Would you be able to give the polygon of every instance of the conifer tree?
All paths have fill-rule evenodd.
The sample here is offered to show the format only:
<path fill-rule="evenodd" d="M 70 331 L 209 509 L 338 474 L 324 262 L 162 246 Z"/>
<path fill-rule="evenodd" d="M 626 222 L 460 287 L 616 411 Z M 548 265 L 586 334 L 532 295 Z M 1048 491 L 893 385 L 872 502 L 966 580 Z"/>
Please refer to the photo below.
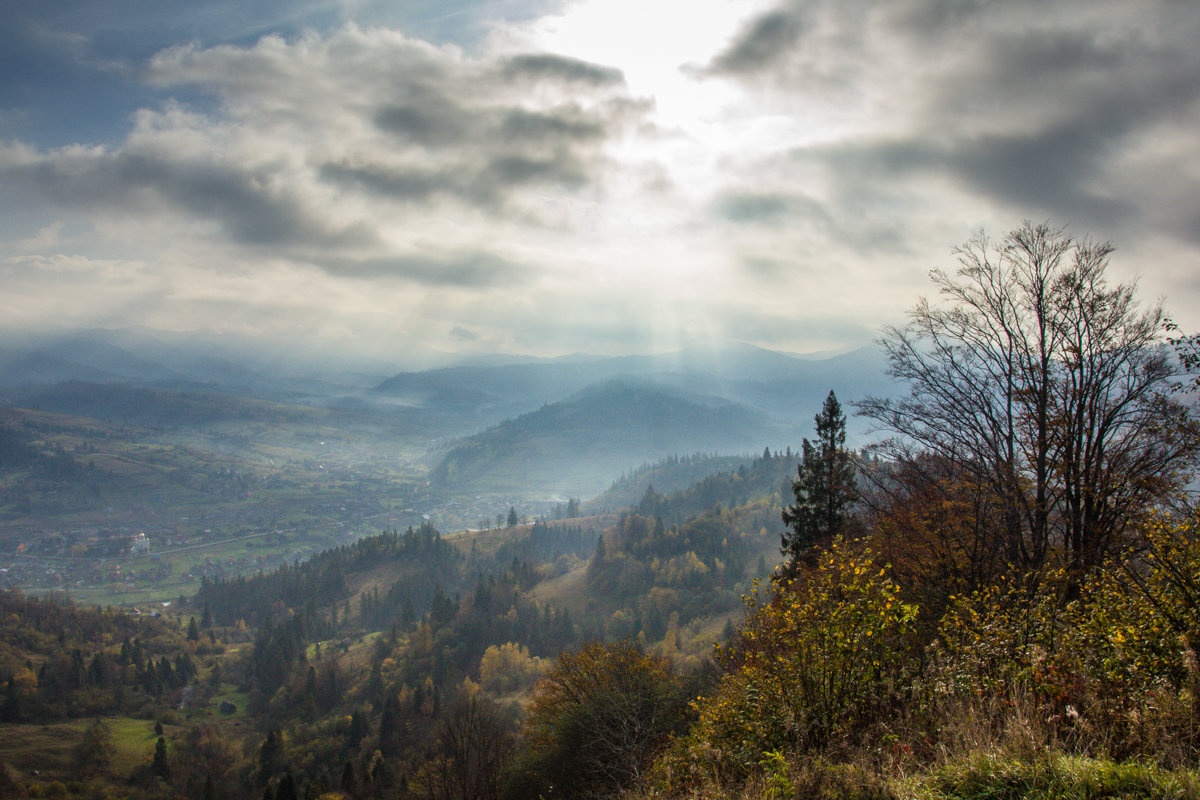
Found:
<path fill-rule="evenodd" d="M 155 774 L 165 779 L 169 777 L 169 768 L 167 762 L 167 749 L 164 737 L 159 736 L 157 740 L 151 766 L 151 771 Z"/>
<path fill-rule="evenodd" d="M 792 485 L 796 503 L 784 509 L 781 520 L 791 529 L 783 534 L 781 551 L 789 558 L 791 564 L 806 556 L 814 545 L 838 535 L 844 531 L 851 507 L 858 497 L 855 478 L 855 466 L 850 454 L 845 450 L 846 418 L 832 389 L 815 418 L 817 442 L 803 441 L 802 458 Z"/>

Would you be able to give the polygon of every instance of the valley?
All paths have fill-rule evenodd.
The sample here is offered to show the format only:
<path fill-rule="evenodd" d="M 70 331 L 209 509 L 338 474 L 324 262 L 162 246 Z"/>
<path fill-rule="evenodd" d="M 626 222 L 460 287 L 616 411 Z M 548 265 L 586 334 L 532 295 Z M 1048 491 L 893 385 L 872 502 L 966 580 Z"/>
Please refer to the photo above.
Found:
<path fill-rule="evenodd" d="M 502 529 L 511 509 L 522 522 L 559 516 L 568 503 L 613 511 L 639 500 L 650 483 L 673 490 L 706 474 L 742 464 L 769 442 L 798 442 L 803 429 L 771 403 L 746 404 L 746 396 L 771 394 L 772 381 L 845 373 L 844 360 L 808 361 L 748 348 L 703 358 L 695 352 L 622 359 L 587 358 L 477 364 L 375 378 L 338 376 L 308 381 L 264 371 L 263 365 L 191 356 L 123 334 L 40 344 L 23 353 L 9 351 L 0 387 L 4 458 L 0 465 L 0 585 L 105 605 L 160 605 L 193 594 L 203 579 L 255 574 L 379 532 L 432 523 L 445 532 Z M 611 483 L 647 472 L 612 501 L 600 497 Z M 796 407 L 816 390 L 797 392 Z"/>

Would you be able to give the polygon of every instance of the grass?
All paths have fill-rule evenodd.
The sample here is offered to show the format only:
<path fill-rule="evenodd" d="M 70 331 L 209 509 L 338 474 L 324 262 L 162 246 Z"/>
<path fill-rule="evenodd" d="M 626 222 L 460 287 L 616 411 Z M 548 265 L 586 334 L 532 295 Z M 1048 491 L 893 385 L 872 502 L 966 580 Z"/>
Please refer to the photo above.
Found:
<path fill-rule="evenodd" d="M 119 775 L 128 775 L 137 767 L 149 761 L 152 756 L 157 738 L 154 733 L 154 721 L 124 717 L 109 717 L 102 719 L 111 732 L 115 749 L 112 770 Z M 79 726 L 80 736 L 86 730 L 91 721 L 83 721 Z"/>
<path fill-rule="evenodd" d="M 770 774 L 756 776 L 740 787 L 723 787 L 704 780 L 685 795 L 690 800 L 761 800 L 767 798 L 804 798 L 808 800 L 1200 800 L 1200 772 L 1193 768 L 1168 770 L 1143 761 L 1116 761 L 1049 753 L 1033 760 L 1022 760 L 995 753 L 976 752 L 904 777 L 879 774 L 875 769 L 848 764 L 831 764 L 818 756 Z M 659 794 L 653 791 L 635 797 L 650 800 L 682 796 L 677 793 Z"/>
<path fill-rule="evenodd" d="M 915 800 L 1091 800 L 1099 798 L 1161 800 L 1200 798 L 1200 773 L 1193 769 L 1166 770 L 1153 764 L 1140 761 L 1119 762 L 1054 753 L 1032 761 L 1020 761 L 1000 755 L 976 753 L 945 765 L 918 779 L 914 787 L 900 797 Z"/>
<path fill-rule="evenodd" d="M 30 776 L 37 770 L 42 776 L 67 778 L 75 772 L 75 749 L 94 720 L 90 718 L 50 724 L 0 725 L 0 761 L 8 764 L 22 777 Z M 156 739 L 153 721 L 123 717 L 101 717 L 101 721 L 109 728 L 114 747 L 111 771 L 117 775 L 126 776 L 151 757 Z"/>

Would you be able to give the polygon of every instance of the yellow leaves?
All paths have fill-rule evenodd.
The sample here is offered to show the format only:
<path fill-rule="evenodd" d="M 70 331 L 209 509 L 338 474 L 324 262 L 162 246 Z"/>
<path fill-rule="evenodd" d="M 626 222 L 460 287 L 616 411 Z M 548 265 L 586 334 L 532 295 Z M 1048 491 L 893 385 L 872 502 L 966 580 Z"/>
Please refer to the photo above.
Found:
<path fill-rule="evenodd" d="M 686 746 L 692 752 L 725 753 L 721 768 L 742 771 L 754 768 L 764 754 L 786 742 L 825 743 L 837 730 L 849 730 L 864 722 L 887 682 L 883 678 L 897 675 L 908 659 L 905 637 L 916 617 L 917 607 L 903 602 L 887 568 L 880 568 L 871 550 L 860 551 L 839 539 L 818 557 L 817 567 L 791 584 L 779 587 L 772 598 L 757 592 L 745 599 L 749 618 L 741 637 L 740 659 L 722 681 L 713 696 L 694 705 L 699 717 Z"/>

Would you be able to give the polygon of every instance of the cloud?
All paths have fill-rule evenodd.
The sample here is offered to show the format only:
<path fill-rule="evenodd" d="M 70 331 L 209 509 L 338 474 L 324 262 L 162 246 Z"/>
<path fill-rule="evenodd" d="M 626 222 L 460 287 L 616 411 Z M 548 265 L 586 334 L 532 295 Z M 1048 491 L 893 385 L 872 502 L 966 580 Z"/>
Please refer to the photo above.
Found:
<path fill-rule="evenodd" d="M 64 222 L 60 220 L 38 229 L 34 236 L 15 243 L 15 249 L 22 251 L 38 251 L 53 247 L 59 243 Z"/>
<path fill-rule="evenodd" d="M 709 67 L 709 72 L 716 74 L 750 74 L 771 68 L 788 55 L 799 41 L 804 29 L 799 13 L 793 9 L 777 9 L 763 14 L 750 21 L 727 49 L 717 55 Z"/>
<path fill-rule="evenodd" d="M 791 223 L 804 218 L 829 222 L 829 216 L 821 204 L 809 197 L 797 193 L 749 191 L 724 191 L 715 201 L 716 214 L 731 222 L 743 224 L 772 225 Z"/>
<path fill-rule="evenodd" d="M 349 234 L 330 227 L 284 186 L 273 185 L 271 174 L 217 159 L 217 154 L 197 159 L 150 151 L 136 145 L 113 151 L 99 148 L 53 151 L 18 164 L 0 162 L 0 173 L 7 191 L 42 197 L 60 207 L 86 209 L 103 215 L 130 214 L 160 215 L 170 213 L 186 219 L 207 220 L 220 226 L 233 241 L 256 246 L 333 242 Z"/>
<path fill-rule="evenodd" d="M 600 0 L 489 5 L 379 2 L 288 4 L 278 12 L 255 0 L 246 13 L 207 3 L 149 18 L 141 38 L 132 11 L 109 16 L 76 1 L 60 14 L 21 0 L 20 47 L 45 49 L 28 66 L 100 73 L 112 85 L 135 80 L 118 102 L 62 93 L 88 109 L 104 106 L 114 134 L 90 136 L 86 124 L 41 141 L 24 135 L 44 108 L 5 101 L 33 85 L 0 87 L 0 236 L 8 290 L 20 289 L 21 308 L 73 307 L 63 315 L 120 314 L 150 298 L 156 319 L 279 332 L 289 340 L 304 331 L 373 331 L 389 342 L 415 337 L 452 350 L 471 338 L 476 346 L 540 351 L 657 349 L 721 332 L 794 350 L 861 342 L 926 289 L 925 272 L 980 226 L 998 233 L 1029 216 L 1118 243 L 1121 264 L 1144 273 L 1147 293 L 1172 293 L 1173 304 L 1200 308 L 1191 276 L 1200 250 L 1200 175 L 1194 163 L 1200 117 L 1200 20 L 1185 2 L 1012 0 L 787 0 L 766 4 L 665 2 L 649 6 Z M 32 18 L 54 36 L 30 36 Z M 69 281 L 51 265 L 72 265 Z"/>
<path fill-rule="evenodd" d="M 623 84 L 624 78 L 622 72 L 615 68 L 591 63 L 577 59 L 553 54 L 536 53 L 512 56 L 503 61 L 502 75 L 509 78 L 557 81 L 555 82 L 588 84 L 596 86 L 609 86 Z"/>
<path fill-rule="evenodd" d="M 738 82 L 757 100 L 744 106 L 793 110 L 800 131 L 804 118 L 826 126 L 787 149 L 788 157 L 748 148 L 746 157 L 730 155 L 732 177 L 713 211 L 725 220 L 765 223 L 787 219 L 790 209 L 780 200 L 790 183 L 814 191 L 840 231 L 862 209 L 896 218 L 939 209 L 958 195 L 977 208 L 1005 209 L 1014 217 L 1046 215 L 1115 237 L 1138 237 L 1155 228 L 1186 235 L 1200 207 L 1199 194 L 1179 189 L 1181 181 L 1199 189 L 1196 179 L 1183 172 L 1163 184 L 1163 157 L 1187 158 L 1182 141 L 1196 142 L 1184 129 L 1200 123 L 1200 56 L 1193 43 L 1200 34 L 1200 19 L 1175 3 L 1152 3 L 1143 8 L 1116 1 L 1045 4 L 1017 0 L 1001 3 L 961 3 L 944 0 L 897 0 L 785 2 L 749 20 L 729 45 L 715 56 L 704 74 Z M 1161 199 L 1164 192 L 1192 209 L 1173 213 Z M 913 203 L 904 211 L 893 202 L 905 193 Z"/>
<path fill-rule="evenodd" d="M 504 257 L 490 223 L 526 225 L 535 220 L 545 192 L 570 193 L 602 186 L 614 164 L 605 150 L 649 111 L 623 88 L 619 71 L 560 56 L 536 53 L 517 57 L 469 58 L 453 47 L 437 47 L 385 30 L 364 31 L 351 26 L 325 37 L 310 34 L 293 41 L 269 35 L 250 47 L 185 45 L 158 53 L 146 67 L 146 78 L 161 88 L 192 86 L 219 98 L 217 110 L 203 114 L 172 104 L 139 112 L 131 134 L 114 146 L 12 150 L 0 156 L 1 190 L 79 212 L 95 220 L 141 219 L 148 233 L 170 237 L 172 228 L 201 236 L 206 228 L 231 245 L 260 249 L 346 274 L 393 274 L 434 285 L 488 285 L 495 275 L 512 282 L 533 274 Z M 407 226 L 420 224 L 431 241 L 437 235 L 423 219 L 435 207 L 451 214 L 456 207 L 483 215 L 472 230 L 436 223 L 453 242 L 425 255 L 413 253 Z M 454 248 L 469 255 L 444 256 Z"/>
<path fill-rule="evenodd" d="M 537 272 L 536 268 L 510 260 L 494 252 L 480 251 L 454 251 L 444 252 L 436 246 L 428 246 L 415 253 L 399 254 L 363 259 L 327 259 L 317 263 L 319 267 L 335 275 L 371 280 L 382 279 L 398 279 L 425 285 L 481 289 L 510 286 L 523 283 L 528 276 Z"/>
<path fill-rule="evenodd" d="M 449 330 L 449 335 L 453 338 L 465 342 L 473 343 L 479 341 L 482 337 L 480 333 L 461 326 L 456 325 Z"/>

